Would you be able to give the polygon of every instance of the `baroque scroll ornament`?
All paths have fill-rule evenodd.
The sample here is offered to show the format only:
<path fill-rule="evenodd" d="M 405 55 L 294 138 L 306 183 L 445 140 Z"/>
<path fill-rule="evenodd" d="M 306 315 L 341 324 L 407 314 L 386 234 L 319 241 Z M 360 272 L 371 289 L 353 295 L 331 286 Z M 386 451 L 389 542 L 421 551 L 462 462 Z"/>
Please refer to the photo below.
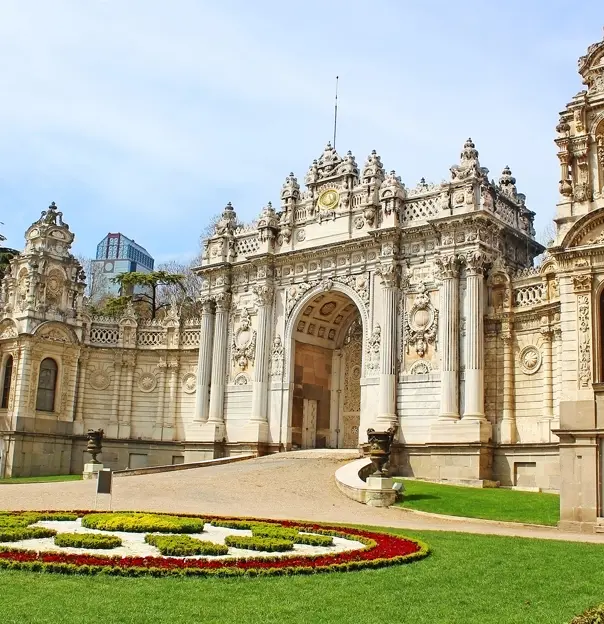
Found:
<path fill-rule="evenodd" d="M 367 344 L 366 357 L 367 362 L 366 367 L 366 373 L 368 377 L 373 377 L 379 375 L 380 363 L 381 335 L 381 328 L 379 324 L 376 324 Z"/>
<path fill-rule="evenodd" d="M 256 347 L 256 331 L 252 329 L 250 316 L 248 310 L 244 309 L 242 314 L 239 328 L 235 332 L 233 336 L 232 351 L 232 356 L 234 361 L 242 372 L 246 370 L 250 362 L 254 362 Z"/>
<path fill-rule="evenodd" d="M 429 344 L 436 344 L 438 325 L 438 312 L 432 304 L 429 297 L 426 293 L 426 288 L 425 284 L 421 283 L 413 305 L 409 312 L 405 312 L 404 321 L 404 343 L 406 346 L 406 353 L 409 354 L 409 345 L 414 346 L 417 353 L 422 359 L 425 355 Z"/>

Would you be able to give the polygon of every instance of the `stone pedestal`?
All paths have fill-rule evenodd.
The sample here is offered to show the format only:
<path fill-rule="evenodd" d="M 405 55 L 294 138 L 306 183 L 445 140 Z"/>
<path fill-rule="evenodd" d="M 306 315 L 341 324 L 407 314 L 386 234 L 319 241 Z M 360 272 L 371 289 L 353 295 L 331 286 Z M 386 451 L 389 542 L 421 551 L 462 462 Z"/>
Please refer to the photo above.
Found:
<path fill-rule="evenodd" d="M 97 473 L 105 467 L 102 463 L 87 463 L 84 465 L 83 476 L 83 480 L 96 479 L 97 477 Z"/>
<path fill-rule="evenodd" d="M 204 442 L 222 442 L 226 437 L 226 429 L 224 421 L 215 421 L 209 420 L 202 424 L 198 435 L 197 436 L 197 441 Z"/>
<path fill-rule="evenodd" d="M 367 505 L 378 507 L 387 507 L 393 505 L 396 499 L 396 492 L 393 488 L 393 479 L 389 477 L 373 476 L 368 476 L 366 482 L 367 486 L 366 499 L 365 501 Z"/>
<path fill-rule="evenodd" d="M 492 428 L 491 423 L 486 420 L 473 419 L 449 420 L 436 421 L 431 427 L 431 441 L 441 443 L 472 443 L 477 442 L 486 443 L 490 441 L 492 437 Z"/>

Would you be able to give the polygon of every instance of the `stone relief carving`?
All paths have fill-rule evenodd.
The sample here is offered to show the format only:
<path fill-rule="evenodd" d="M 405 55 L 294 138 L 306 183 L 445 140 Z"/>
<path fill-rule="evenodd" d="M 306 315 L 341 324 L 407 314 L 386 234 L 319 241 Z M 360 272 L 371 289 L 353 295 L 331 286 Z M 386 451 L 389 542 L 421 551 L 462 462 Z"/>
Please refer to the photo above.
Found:
<path fill-rule="evenodd" d="M 181 378 L 183 392 L 187 394 L 192 394 L 196 391 L 197 381 L 196 376 L 193 372 L 189 372 L 185 374 Z"/>
<path fill-rule="evenodd" d="M 284 348 L 280 334 L 274 337 L 271 353 L 270 366 L 270 373 L 272 377 L 280 377 L 283 373 L 284 352 Z"/>
<path fill-rule="evenodd" d="M 579 351 L 578 374 L 579 382 L 581 387 L 588 387 L 591 380 L 591 349 L 590 326 L 590 314 L 589 310 L 590 300 L 589 295 L 578 295 L 577 299 L 578 305 L 579 339 L 578 349 Z"/>
<path fill-rule="evenodd" d="M 249 376 L 245 373 L 240 373 L 235 376 L 233 383 L 238 386 L 247 385 L 249 384 Z"/>
<path fill-rule="evenodd" d="M 379 374 L 380 366 L 381 331 L 380 325 L 377 322 L 367 344 L 366 355 L 366 373 L 367 377 L 374 377 Z"/>
<path fill-rule="evenodd" d="M 137 384 L 138 388 L 143 392 L 147 393 L 152 392 L 156 388 L 157 384 L 157 379 L 156 375 L 151 372 L 146 371 L 138 375 Z"/>
<path fill-rule="evenodd" d="M 252 329 L 250 316 L 248 310 L 244 309 L 241 316 L 240 325 L 235 331 L 233 335 L 232 348 L 232 356 L 233 360 L 237 365 L 241 371 L 246 370 L 250 362 L 253 363 L 255 358 L 256 344 L 256 331 Z"/>
<path fill-rule="evenodd" d="M 540 369 L 542 361 L 542 356 L 540 351 L 535 345 L 528 345 L 522 349 L 519 355 L 520 366 L 523 373 L 527 375 L 531 375 L 536 373 Z"/>
<path fill-rule="evenodd" d="M 110 371 L 106 368 L 100 368 L 94 369 L 88 374 L 88 380 L 89 384 L 93 389 L 100 390 L 104 390 L 108 388 L 111 382 Z"/>
<path fill-rule="evenodd" d="M 573 285 L 574 292 L 588 292 L 591 290 L 592 280 L 592 274 L 584 274 L 582 275 L 576 275 L 572 277 Z"/>
<path fill-rule="evenodd" d="M 310 282 L 305 282 L 293 285 L 288 289 L 287 294 L 286 313 L 288 318 L 296 304 L 307 291 L 321 284 L 322 290 L 327 291 L 331 290 L 335 283 L 340 283 L 351 287 L 360 297 L 364 304 L 368 304 L 369 300 L 369 279 L 367 273 L 358 275 L 338 276 Z"/>
<path fill-rule="evenodd" d="M 422 358 L 425 356 L 428 344 L 436 344 L 438 325 L 438 312 L 432 304 L 429 297 L 426 293 L 426 287 L 424 283 L 421 283 L 412 308 L 404 315 L 404 343 L 406 346 L 406 353 L 409 354 L 409 345 L 414 346 L 417 354 Z"/>
<path fill-rule="evenodd" d="M 432 367 L 429 361 L 421 360 L 417 360 L 410 368 L 409 373 L 413 375 L 419 375 L 428 374 L 432 372 Z"/>

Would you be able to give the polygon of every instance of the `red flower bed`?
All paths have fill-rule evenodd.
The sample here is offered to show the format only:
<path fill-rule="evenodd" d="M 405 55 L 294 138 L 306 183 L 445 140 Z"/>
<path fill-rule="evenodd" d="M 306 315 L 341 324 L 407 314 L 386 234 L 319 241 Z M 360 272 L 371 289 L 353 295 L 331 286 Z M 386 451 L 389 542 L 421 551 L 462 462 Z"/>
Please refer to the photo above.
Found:
<path fill-rule="evenodd" d="M 367 568 L 375 568 L 411 562 L 423 558 L 429 554 L 429 547 L 421 542 L 388 534 L 365 531 L 360 529 L 290 521 L 280 521 L 250 518 L 237 518 L 202 515 L 208 522 L 214 519 L 257 521 L 319 534 L 325 534 L 361 541 L 365 546 L 361 549 L 332 554 L 303 556 L 295 555 L 245 558 L 224 560 L 169 557 L 125 557 L 84 554 L 80 555 L 55 552 L 40 552 L 0 546 L 0 568 L 75 574 L 105 574 L 121 576 L 239 576 L 310 574 L 324 572 L 357 570 Z M 99 512 L 74 511 L 78 516 Z M 170 514 L 192 517 L 202 517 L 189 514 Z"/>

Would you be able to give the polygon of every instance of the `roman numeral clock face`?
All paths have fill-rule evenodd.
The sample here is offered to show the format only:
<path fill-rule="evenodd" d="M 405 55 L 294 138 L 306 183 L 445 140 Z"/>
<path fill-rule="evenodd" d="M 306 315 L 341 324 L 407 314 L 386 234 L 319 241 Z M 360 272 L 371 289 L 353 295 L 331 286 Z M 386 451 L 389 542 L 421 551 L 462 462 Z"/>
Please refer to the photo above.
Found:
<path fill-rule="evenodd" d="M 338 191 L 332 189 L 328 189 L 321 193 L 318 199 L 318 205 L 320 209 L 332 210 L 338 205 L 340 197 Z"/>

